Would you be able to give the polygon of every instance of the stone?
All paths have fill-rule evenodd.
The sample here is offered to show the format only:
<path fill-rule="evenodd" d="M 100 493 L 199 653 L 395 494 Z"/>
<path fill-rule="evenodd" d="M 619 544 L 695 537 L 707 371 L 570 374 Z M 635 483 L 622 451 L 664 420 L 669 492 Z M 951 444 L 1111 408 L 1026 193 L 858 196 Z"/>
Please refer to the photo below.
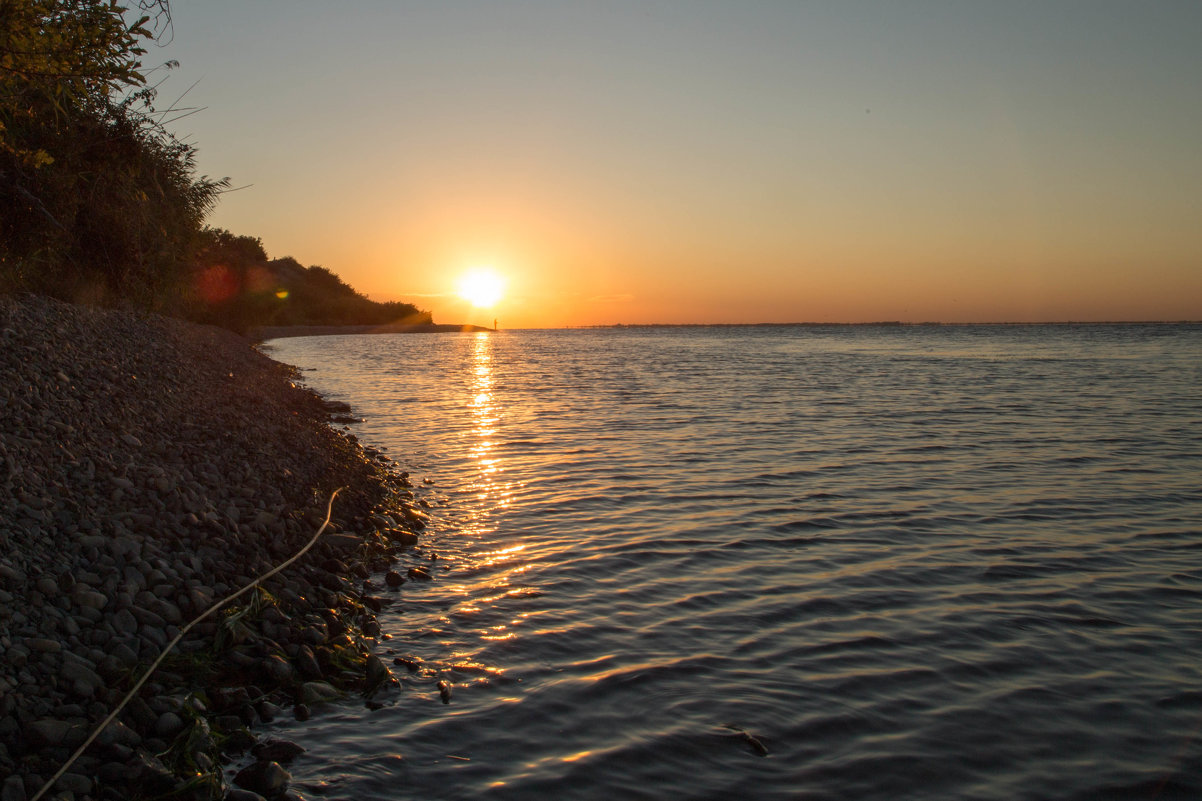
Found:
<path fill-rule="evenodd" d="M 355 535 L 342 533 L 335 533 L 331 534 L 327 534 L 323 539 L 328 546 L 340 553 L 348 553 L 352 552 L 360 546 L 363 541 L 361 537 Z"/>
<path fill-rule="evenodd" d="M 122 608 L 115 613 L 111 618 L 111 624 L 114 630 L 119 633 L 129 635 L 137 634 L 138 626 L 138 622 L 129 608 Z"/>
<path fill-rule="evenodd" d="M 30 723 L 26 728 L 26 735 L 35 747 L 60 747 L 75 748 L 85 740 L 89 733 L 81 726 L 74 725 L 66 721 L 53 719 L 42 719 Z"/>
<path fill-rule="evenodd" d="M 411 547 L 417 544 L 419 538 L 416 533 L 402 529 L 397 529 L 389 533 L 393 540 L 404 547 Z"/>
<path fill-rule="evenodd" d="M 250 695 L 246 687 L 232 687 L 228 688 L 217 688 L 210 692 L 210 698 L 215 708 L 221 712 L 237 709 L 250 703 Z"/>
<path fill-rule="evenodd" d="M 247 728 L 241 727 L 228 731 L 222 744 L 222 750 L 227 753 L 243 753 L 254 745 L 256 741 L 254 736 Z"/>
<path fill-rule="evenodd" d="M 108 548 L 110 552 L 114 557 L 123 558 L 138 558 L 141 550 L 141 544 L 136 540 L 131 537 L 115 537 L 108 542 Z"/>
<path fill-rule="evenodd" d="M 128 667 L 138 663 L 138 656 L 135 650 L 125 643 L 118 643 L 111 649 L 110 654 L 118 660 L 119 662 Z"/>
<path fill-rule="evenodd" d="M 14 644 L 7 651 L 4 655 L 8 662 L 15 667 L 20 668 L 26 664 L 31 654 L 30 649 L 22 645 Z"/>
<path fill-rule="evenodd" d="M 264 796 L 250 790 L 235 787 L 229 790 L 225 797 L 225 801 L 267 801 Z"/>
<path fill-rule="evenodd" d="M 274 721 L 282 711 L 279 706 L 268 701 L 261 701 L 255 708 L 261 720 L 265 723 L 270 723 Z"/>
<path fill-rule="evenodd" d="M 308 705 L 334 700 L 340 696 L 340 692 L 327 682 L 321 681 L 309 681 L 302 684 L 300 694 L 302 703 Z"/>
<path fill-rule="evenodd" d="M 73 659 L 64 659 L 59 675 L 73 684 L 76 694 L 85 697 L 91 697 L 97 689 L 105 688 L 105 682 L 97 673 L 82 663 Z"/>
<path fill-rule="evenodd" d="M 291 741 L 279 739 L 269 739 L 261 743 L 256 744 L 250 751 L 258 760 L 271 761 L 283 763 L 289 762 L 307 749 Z"/>
<path fill-rule="evenodd" d="M 18 775 L 11 775 L 5 779 L 2 786 L 0 786 L 0 801 L 27 801 L 27 796 L 22 778 Z"/>
<path fill-rule="evenodd" d="M 391 673 L 387 666 L 383 663 L 379 656 L 372 654 L 366 659 L 366 684 L 368 692 L 373 691 L 391 678 Z"/>
<path fill-rule="evenodd" d="M 174 712 L 169 711 L 161 714 L 156 721 L 154 728 L 154 734 L 169 740 L 179 734 L 184 728 L 184 723 L 180 716 Z"/>
<path fill-rule="evenodd" d="M 120 721 L 116 720 L 107 725 L 97 738 L 100 743 L 107 745 L 114 744 L 133 748 L 141 745 L 142 740 L 141 736 Z"/>
<path fill-rule="evenodd" d="M 67 772 L 62 775 L 55 783 L 55 788 L 60 791 L 68 791 L 78 796 L 87 794 L 92 791 L 93 780 L 86 776 L 75 773 Z"/>
<path fill-rule="evenodd" d="M 234 778 L 234 782 L 237 786 L 268 797 L 279 794 L 285 790 L 292 777 L 278 762 L 265 761 L 267 762 L 257 762 L 239 771 Z"/>
<path fill-rule="evenodd" d="M 131 784 L 138 787 L 142 792 L 157 795 L 162 795 L 172 790 L 177 782 L 171 773 L 158 759 L 145 751 L 139 750 L 126 765 L 126 780 Z"/>
<path fill-rule="evenodd" d="M 397 570 L 389 570 L 385 576 L 385 583 L 392 588 L 398 588 L 406 582 L 404 578 Z"/>
<path fill-rule="evenodd" d="M 108 599 L 104 594 L 94 591 L 85 590 L 74 592 L 72 597 L 77 606 L 87 608 L 91 608 L 99 610 L 104 608 L 108 603 Z"/>
<path fill-rule="evenodd" d="M 307 645 L 302 645 L 293 659 L 300 674 L 305 677 L 311 679 L 319 679 L 323 677 L 323 672 L 311 648 Z"/>
<path fill-rule="evenodd" d="M 131 611 L 133 615 L 141 625 L 154 629 L 162 629 L 166 626 L 166 622 L 163 617 L 152 611 L 141 606 L 134 606 Z"/>
<path fill-rule="evenodd" d="M 274 654 L 261 661 L 260 665 L 266 674 L 274 681 L 281 684 L 288 682 L 292 677 L 294 673 L 293 666 L 280 656 Z"/>

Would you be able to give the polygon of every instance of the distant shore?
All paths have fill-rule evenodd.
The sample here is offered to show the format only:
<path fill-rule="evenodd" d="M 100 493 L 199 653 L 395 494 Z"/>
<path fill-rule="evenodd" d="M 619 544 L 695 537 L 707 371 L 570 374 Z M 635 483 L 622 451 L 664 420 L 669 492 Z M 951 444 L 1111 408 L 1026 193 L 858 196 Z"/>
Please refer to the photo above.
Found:
<path fill-rule="evenodd" d="M 468 324 L 427 324 L 413 325 L 394 324 L 390 325 L 306 325 L 284 326 L 264 326 L 251 330 L 250 335 L 251 340 L 260 341 L 291 337 L 366 334 L 425 333 L 488 332 L 494 329 Z"/>

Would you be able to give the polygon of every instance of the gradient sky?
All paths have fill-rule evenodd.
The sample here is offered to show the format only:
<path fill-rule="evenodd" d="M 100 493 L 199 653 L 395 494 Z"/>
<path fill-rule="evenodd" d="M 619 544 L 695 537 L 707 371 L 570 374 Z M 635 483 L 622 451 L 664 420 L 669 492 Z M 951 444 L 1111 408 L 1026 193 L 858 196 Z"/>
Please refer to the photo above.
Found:
<path fill-rule="evenodd" d="M 262 239 L 269 254 L 327 267 L 374 299 L 412 301 L 444 322 L 500 323 L 508 328 L 645 322 L 948 321 L 1202 319 L 1202 2 L 1083 1 L 741 2 L 622 0 L 447 1 L 174 0 L 174 41 L 147 54 L 146 64 L 180 60 L 160 90 L 166 103 L 198 81 L 181 103 L 206 109 L 173 125 L 199 147 L 200 172 L 254 186 L 225 196 L 210 223 Z M 489 264 L 506 278 L 506 296 L 494 309 L 473 309 L 453 295 L 461 273 Z"/>

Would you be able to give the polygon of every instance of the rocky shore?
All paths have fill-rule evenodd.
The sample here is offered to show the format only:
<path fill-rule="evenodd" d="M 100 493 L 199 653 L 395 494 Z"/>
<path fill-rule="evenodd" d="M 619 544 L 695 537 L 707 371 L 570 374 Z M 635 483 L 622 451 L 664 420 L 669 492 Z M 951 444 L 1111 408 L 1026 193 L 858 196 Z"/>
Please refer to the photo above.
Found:
<path fill-rule="evenodd" d="M 222 330 L 149 315 L 90 309 L 29 296 L 0 298 L 0 801 L 31 800 L 114 708 L 180 630 L 218 601 L 289 558 L 307 543 L 323 522 L 330 493 L 339 488 L 329 528 L 304 558 L 191 629 L 137 695 L 44 797 L 64 800 L 161 798 L 206 799 L 301 798 L 288 788 L 289 743 L 257 741 L 254 725 L 280 715 L 307 716 L 311 707 L 338 694 L 359 693 L 368 704 L 375 690 L 394 681 L 373 649 L 380 632 L 374 616 L 408 578 L 427 578 L 414 549 L 426 516 L 406 477 L 384 456 L 330 425 L 332 406 L 295 382 L 292 370 L 258 353 L 245 339 Z M 237 759 L 242 771 L 222 770 Z"/>

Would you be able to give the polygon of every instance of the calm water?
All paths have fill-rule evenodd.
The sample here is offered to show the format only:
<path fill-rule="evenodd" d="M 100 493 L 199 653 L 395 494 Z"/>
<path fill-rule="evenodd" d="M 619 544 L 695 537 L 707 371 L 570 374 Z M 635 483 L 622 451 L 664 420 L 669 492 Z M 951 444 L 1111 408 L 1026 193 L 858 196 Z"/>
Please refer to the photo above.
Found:
<path fill-rule="evenodd" d="M 1167 799 L 1202 798 L 1202 327 L 1019 326 L 1015 327 L 820 327 L 641 329 L 289 339 L 271 343 L 272 357 L 304 368 L 307 383 L 367 419 L 354 432 L 433 484 L 425 492 L 434 519 L 422 559 L 437 551 L 434 583 L 407 583 L 386 615 L 382 653 L 421 661 L 375 712 L 353 698 L 278 732 L 313 749 L 291 768 L 301 794 L 346 799 Z M 454 685 L 450 704 L 439 703 L 437 680 Z"/>

